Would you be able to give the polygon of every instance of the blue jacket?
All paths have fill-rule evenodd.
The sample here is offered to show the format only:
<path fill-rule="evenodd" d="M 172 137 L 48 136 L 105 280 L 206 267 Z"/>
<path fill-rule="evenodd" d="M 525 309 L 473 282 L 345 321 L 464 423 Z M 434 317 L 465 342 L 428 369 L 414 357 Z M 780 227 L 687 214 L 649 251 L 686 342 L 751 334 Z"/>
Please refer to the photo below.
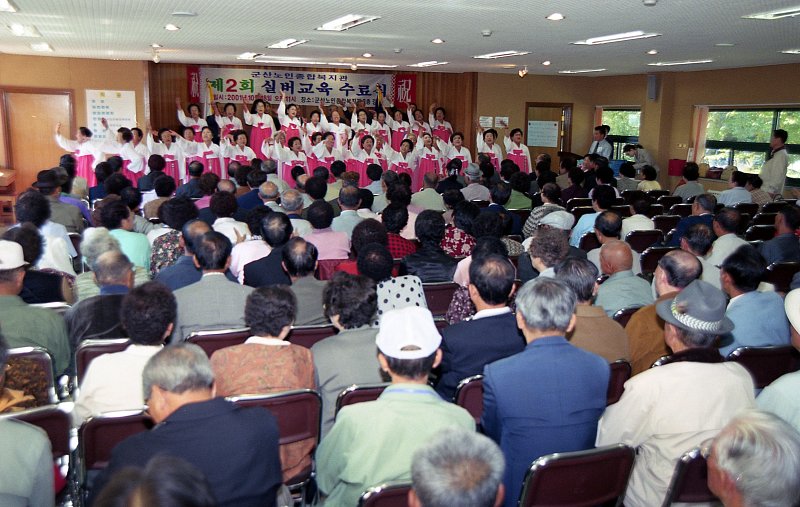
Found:
<path fill-rule="evenodd" d="M 675 232 L 667 246 L 671 246 L 680 247 L 680 240 L 686 233 L 690 227 L 701 222 L 711 228 L 712 226 L 713 218 L 713 214 L 709 213 L 700 216 L 693 215 L 681 219 L 675 228 Z"/>
<path fill-rule="evenodd" d="M 509 234 L 518 235 L 522 234 L 522 225 L 520 216 L 515 213 L 508 211 L 503 205 L 492 203 L 482 211 L 484 212 L 494 212 L 500 214 L 504 214 L 509 216 L 511 220 L 511 230 Z"/>
<path fill-rule="evenodd" d="M 785 312 L 783 299 L 776 292 L 763 292 L 754 291 L 743 294 L 730 304 L 725 315 L 732 320 L 735 326 L 732 332 L 720 339 L 720 352 L 724 357 L 737 348 L 743 346 L 752 346 L 757 347 L 779 345 L 788 345 L 790 341 L 790 332 L 788 320 Z"/>
<path fill-rule="evenodd" d="M 562 336 L 542 337 L 528 344 L 523 352 L 487 365 L 484 370 L 484 407 L 482 421 L 484 432 L 499 444 L 505 456 L 507 465 L 504 480 L 506 495 L 504 505 L 509 507 L 516 506 L 526 471 L 535 458 L 551 453 L 582 450 L 594 447 L 598 421 L 605 409 L 610 370 L 608 363 L 601 357 L 573 346 Z"/>

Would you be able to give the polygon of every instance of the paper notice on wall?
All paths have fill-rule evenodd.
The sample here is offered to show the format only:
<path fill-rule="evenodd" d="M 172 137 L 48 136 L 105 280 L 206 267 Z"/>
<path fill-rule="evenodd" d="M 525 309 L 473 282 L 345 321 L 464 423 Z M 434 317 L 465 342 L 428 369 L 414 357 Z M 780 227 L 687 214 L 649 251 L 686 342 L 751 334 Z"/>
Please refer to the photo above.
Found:
<path fill-rule="evenodd" d="M 492 128 L 493 126 L 494 117 L 490 116 L 480 116 L 479 119 L 479 123 L 481 127 L 485 129 Z"/>
<path fill-rule="evenodd" d="M 559 135 L 559 121 L 540 121 L 532 120 L 528 122 L 527 140 L 526 145 L 531 146 L 557 148 Z"/>
<path fill-rule="evenodd" d="M 495 117 L 495 119 L 494 124 L 495 128 L 508 128 L 509 122 L 509 118 L 507 117 Z"/>
<path fill-rule="evenodd" d="M 104 117 L 108 122 L 109 128 L 112 132 L 121 127 L 131 128 L 137 126 L 136 111 L 136 100 L 134 91 L 101 90 L 86 90 L 86 100 L 88 128 L 97 133 L 103 130 L 101 121 Z"/>

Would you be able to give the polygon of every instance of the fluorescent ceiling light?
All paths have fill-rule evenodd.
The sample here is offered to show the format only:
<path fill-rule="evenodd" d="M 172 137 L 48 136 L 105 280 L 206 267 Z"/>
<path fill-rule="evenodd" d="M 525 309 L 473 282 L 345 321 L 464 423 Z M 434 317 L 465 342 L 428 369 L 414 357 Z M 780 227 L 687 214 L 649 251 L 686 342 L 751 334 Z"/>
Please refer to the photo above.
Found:
<path fill-rule="evenodd" d="M 557 72 L 560 74 L 575 74 L 588 73 L 601 72 L 607 70 L 604 68 L 600 68 L 598 69 L 589 69 L 567 70 L 563 70 Z"/>
<path fill-rule="evenodd" d="M 788 50 L 784 50 L 780 51 L 780 53 L 787 54 L 795 55 L 800 54 L 800 49 L 786 49 Z"/>
<path fill-rule="evenodd" d="M 0 12 L 6 12 L 13 13 L 17 12 L 17 9 L 15 5 L 9 0 L 0 0 Z"/>
<path fill-rule="evenodd" d="M 445 42 L 446 41 L 440 38 L 436 38 L 431 40 L 431 42 L 435 44 L 441 44 Z"/>
<path fill-rule="evenodd" d="M 156 49 L 160 48 L 164 47 L 163 46 L 157 43 L 153 43 L 152 42 L 151 47 Z"/>
<path fill-rule="evenodd" d="M 171 23 L 166 25 L 165 26 L 164 28 L 169 31 L 175 31 L 180 30 L 180 27 L 177 26 Z"/>
<path fill-rule="evenodd" d="M 256 57 L 255 62 L 260 63 L 276 64 L 285 65 L 303 65 L 307 66 L 314 65 L 327 65 L 326 62 L 311 61 L 299 60 L 291 60 L 273 59 L 260 57 Z"/>
<path fill-rule="evenodd" d="M 500 51 L 502 52 L 491 53 L 477 56 L 473 56 L 474 59 L 495 59 L 507 57 L 518 56 L 525 55 L 531 53 L 528 51 Z"/>
<path fill-rule="evenodd" d="M 689 65 L 710 63 L 714 61 L 711 59 L 703 59 L 699 60 L 695 60 L 675 61 L 659 62 L 649 63 L 646 65 L 653 66 L 670 66 Z"/>
<path fill-rule="evenodd" d="M 52 48 L 49 44 L 45 42 L 40 42 L 42 43 L 37 43 L 31 44 L 31 48 L 35 51 L 40 52 L 53 52 Z"/>
<path fill-rule="evenodd" d="M 35 26 L 31 25 L 23 25 L 19 23 L 13 23 L 8 26 L 13 35 L 20 37 L 41 37 L 40 33 Z"/>
<path fill-rule="evenodd" d="M 742 16 L 743 19 L 775 20 L 790 17 L 794 17 L 800 15 L 800 6 L 794 7 L 781 9 L 765 12 Z"/>
<path fill-rule="evenodd" d="M 308 40 L 299 40 L 292 38 L 288 38 L 268 46 L 268 48 L 275 49 L 285 49 L 289 48 L 308 42 Z"/>
<path fill-rule="evenodd" d="M 378 16 L 369 16 L 350 14 L 326 23 L 316 28 L 316 30 L 323 31 L 343 31 L 381 18 Z"/>
<path fill-rule="evenodd" d="M 408 65 L 411 67 L 415 67 L 420 68 L 444 65 L 448 64 L 449 62 L 427 61 L 426 62 L 422 62 L 415 64 Z"/>
<path fill-rule="evenodd" d="M 735 45 L 735 43 L 716 43 L 715 46 L 718 47 L 734 47 Z"/>
<path fill-rule="evenodd" d="M 192 17 L 197 16 L 197 13 L 193 11 L 175 11 L 171 13 L 173 16 L 182 17 Z"/>
<path fill-rule="evenodd" d="M 660 36 L 662 34 L 654 33 L 646 33 L 642 31 L 633 31 L 631 32 L 627 32 L 591 38 L 582 41 L 578 41 L 571 43 L 577 45 L 596 45 L 619 42 L 650 38 Z"/>
<path fill-rule="evenodd" d="M 565 19 L 565 17 L 563 14 L 559 13 L 556 12 L 546 17 L 547 20 L 555 21 L 559 21 Z"/>
<path fill-rule="evenodd" d="M 398 65 L 378 64 L 373 64 L 359 63 L 358 65 L 359 67 L 370 68 L 394 68 L 398 67 Z"/>
<path fill-rule="evenodd" d="M 249 52 L 245 52 L 235 57 L 239 60 L 252 60 L 262 55 L 261 53 Z"/>

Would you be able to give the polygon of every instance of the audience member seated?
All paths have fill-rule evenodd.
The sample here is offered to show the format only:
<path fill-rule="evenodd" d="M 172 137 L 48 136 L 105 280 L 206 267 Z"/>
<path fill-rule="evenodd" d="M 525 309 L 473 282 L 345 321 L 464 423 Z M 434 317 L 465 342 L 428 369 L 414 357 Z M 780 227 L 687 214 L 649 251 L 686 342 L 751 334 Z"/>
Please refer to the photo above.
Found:
<path fill-rule="evenodd" d="M 530 245 L 529 251 L 529 255 L 532 267 L 538 272 L 538 276 L 551 278 L 555 277 L 555 266 L 566 258 L 568 253 L 568 242 L 567 238 L 560 230 L 547 227 L 542 227 L 534 231 Z"/>
<path fill-rule="evenodd" d="M 176 197 L 165 202 L 159 209 L 159 218 L 161 225 L 148 233 L 148 239 L 152 245 L 151 262 L 151 271 L 154 277 L 163 269 L 174 264 L 183 253 L 183 249 L 180 243 L 180 233 L 185 223 L 199 217 L 199 213 L 191 199 L 184 197 Z"/>
<path fill-rule="evenodd" d="M 271 248 L 270 252 L 267 256 L 244 265 L 244 284 L 253 287 L 260 287 L 272 285 L 290 285 L 291 281 L 282 266 L 282 256 L 283 248 L 293 235 L 293 227 L 289 217 L 285 213 L 270 212 L 261 220 L 261 235 L 263 239 Z"/>
<path fill-rule="evenodd" d="M 524 209 L 526 210 L 531 209 L 532 203 L 531 199 L 526 194 L 530 186 L 530 182 L 527 174 L 520 172 L 515 172 L 510 178 L 509 183 L 511 187 L 511 195 L 506 207 L 511 210 Z M 560 199 L 560 188 L 558 194 Z"/>
<path fill-rule="evenodd" d="M 255 168 L 248 172 L 246 179 L 247 185 L 250 190 L 237 198 L 237 202 L 239 209 L 246 211 L 263 205 L 262 198 L 259 193 L 260 186 L 265 182 L 269 181 L 276 185 L 279 191 L 286 190 L 289 188 L 283 181 L 277 178 L 275 162 L 267 160 L 262 163 L 263 171 Z"/>
<path fill-rule="evenodd" d="M 356 276 L 337 271 L 323 292 L 323 305 L 326 315 L 339 333 L 315 344 L 311 349 L 314 363 L 316 383 L 322 398 L 323 408 L 321 431 L 324 438 L 333 425 L 337 397 L 344 389 L 354 384 L 365 384 L 382 382 L 379 365 L 375 355 L 375 339 L 377 328 L 370 327 L 377 311 L 377 299 L 374 282 L 363 276 Z"/>
<path fill-rule="evenodd" d="M 607 186 L 613 188 L 615 194 L 615 198 L 620 198 L 620 193 L 616 186 L 617 182 L 614 176 L 614 170 L 605 165 L 596 169 L 596 180 L 597 186 Z M 589 191 L 588 197 L 592 199 L 594 192 L 594 188 Z"/>
<path fill-rule="evenodd" d="M 94 167 L 94 172 L 97 183 L 96 186 L 89 188 L 89 201 L 92 206 L 96 200 L 101 200 L 107 195 L 104 186 L 105 181 L 113 172 L 108 162 L 100 162 Z"/>
<path fill-rule="evenodd" d="M 172 332 L 176 316 L 176 305 L 175 298 L 167 288 L 155 282 L 150 282 L 132 290 L 128 295 L 123 296 L 117 315 L 121 321 L 120 326 L 126 330 L 131 343 L 125 350 L 120 352 L 103 354 L 93 359 L 80 383 L 80 389 L 73 413 L 73 420 L 77 427 L 90 416 L 105 412 L 140 409 L 143 405 L 142 372 L 148 360 L 163 348 L 163 344 Z"/>
<path fill-rule="evenodd" d="M 120 199 L 127 205 L 133 216 L 133 232 L 140 233 L 146 235 L 151 231 L 157 227 L 154 224 L 142 216 L 141 206 L 143 201 L 142 193 L 136 188 L 132 186 L 128 186 L 120 191 Z"/>
<path fill-rule="evenodd" d="M 712 244 L 716 238 L 711 228 L 702 223 L 698 223 L 689 228 L 681 239 L 680 246 L 681 250 L 688 252 L 696 256 L 702 267 L 702 272 L 700 279 L 708 283 L 721 290 L 720 279 L 720 271 L 718 266 L 710 264 L 704 257 L 711 251 Z"/>
<path fill-rule="evenodd" d="M 490 191 L 483 183 L 484 180 L 482 171 L 478 165 L 474 163 L 470 163 L 463 172 L 466 185 L 461 191 L 467 201 L 479 200 L 488 201 L 490 198 Z"/>
<path fill-rule="evenodd" d="M 281 212 L 285 211 L 280 207 L 281 195 L 279 192 L 277 185 L 271 182 L 264 182 L 259 186 L 258 195 L 262 202 L 264 207 L 271 211 Z M 258 209 L 262 206 L 258 206 L 251 209 Z"/>
<path fill-rule="evenodd" d="M 682 172 L 682 182 L 674 191 L 672 195 L 681 197 L 684 202 L 688 202 L 692 198 L 705 193 L 705 190 L 701 184 L 697 182 L 699 175 L 699 168 L 697 164 L 693 162 L 689 162 L 684 165 Z"/>
<path fill-rule="evenodd" d="M 641 230 L 654 230 L 655 226 L 653 220 L 646 215 L 650 205 L 650 201 L 647 199 L 636 199 L 630 207 L 632 215 L 622 220 L 621 239 L 624 240 L 629 232 Z"/>
<path fill-rule="evenodd" d="M 373 280 L 377 285 L 376 290 L 378 304 L 376 318 L 376 325 L 379 324 L 381 318 L 384 313 L 390 310 L 413 306 L 428 308 L 424 293 L 422 283 L 418 277 L 411 275 L 392 277 L 393 261 L 392 256 L 383 244 L 372 243 L 366 245 L 359 251 L 357 263 L 358 273 Z"/>
<path fill-rule="evenodd" d="M 431 172 L 424 174 L 423 181 L 423 189 L 412 195 L 411 204 L 424 209 L 428 209 L 441 212 L 445 211 L 444 202 L 442 196 L 438 193 L 436 189 L 439 183 L 439 178 L 436 173 Z"/>
<path fill-rule="evenodd" d="M 522 233 L 522 226 L 520 217 L 514 213 L 510 213 L 505 207 L 511 194 L 511 188 L 508 183 L 500 182 L 490 190 L 490 205 L 481 212 L 493 212 L 508 216 L 511 220 L 511 229 L 510 234 L 519 235 Z"/>
<path fill-rule="evenodd" d="M 281 467 L 278 449 L 278 427 L 274 417 L 264 408 L 241 408 L 220 397 L 214 397 L 214 377 L 210 363 L 202 349 L 194 344 L 179 344 L 162 349 L 148 361 L 142 373 L 144 398 L 147 402 L 149 413 L 156 425 L 152 430 L 127 438 L 113 449 L 110 462 L 94 483 L 92 492 L 95 496 L 116 472 L 127 466 L 145 466 L 155 455 L 166 455 L 184 459 L 202 472 L 208 480 L 219 506 L 275 506 L 276 495 L 281 484 Z"/>
<path fill-rule="evenodd" d="M 606 243 L 601 247 L 600 258 L 601 273 L 609 276 L 599 288 L 597 293 L 596 304 L 604 309 L 608 316 L 613 316 L 616 311 L 629 306 L 639 305 L 643 306 L 652 303 L 654 299 L 650 285 L 643 279 L 635 275 L 632 270 L 633 257 L 631 247 L 623 241 L 614 240 Z"/>
<path fill-rule="evenodd" d="M 471 256 L 461 260 L 457 266 L 457 270 L 454 279 L 459 285 L 454 292 L 445 317 L 449 324 L 454 324 L 467 319 L 475 314 L 477 310 L 473 302 L 470 297 L 469 288 L 469 271 L 472 260 L 495 254 L 508 259 L 508 251 L 504 243 L 497 238 L 492 236 L 484 236 L 478 240 Z"/>
<path fill-rule="evenodd" d="M 72 262 L 72 258 L 77 256 L 75 249 L 64 226 L 50 221 L 50 204 L 45 196 L 34 190 L 28 190 L 18 195 L 14 208 L 16 219 L 21 223 L 30 222 L 38 229 L 44 240 L 42 255 L 35 267 L 41 269 L 52 269 L 73 276 L 75 273 Z"/>
<path fill-rule="evenodd" d="M 445 328 L 442 333 L 442 357 L 441 372 L 436 390 L 445 399 L 452 400 L 458 383 L 465 378 L 482 373 L 485 365 L 522 351 L 525 346 L 525 340 L 517 327 L 516 318 L 507 304 L 514 290 L 515 269 L 507 258 L 496 254 L 486 256 L 474 259 L 470 265 L 470 282 L 468 288 L 469 296 L 476 309 L 476 313 L 469 319 Z"/>
<path fill-rule="evenodd" d="M 638 183 L 637 189 L 642 191 L 661 190 L 661 186 L 657 179 L 658 175 L 658 171 L 654 167 L 649 165 L 646 165 L 641 168 L 641 171 L 644 179 Z"/>
<path fill-rule="evenodd" d="M 359 196 L 360 200 L 359 207 L 357 211 L 358 215 L 365 219 L 372 219 L 380 222 L 380 216 L 372 211 L 371 209 L 374 203 L 374 196 L 371 191 L 364 188 L 359 188 Z"/>
<path fill-rule="evenodd" d="M 690 216 L 681 219 L 675 229 L 670 240 L 666 245 L 676 247 L 680 246 L 680 241 L 683 236 L 690 227 L 696 224 L 701 223 L 711 228 L 713 223 L 716 204 L 716 198 L 711 194 L 701 194 L 696 196 L 692 204 L 692 211 Z"/>
<path fill-rule="evenodd" d="M 86 179 L 81 177 L 77 177 L 75 159 L 71 154 L 65 154 L 60 157 L 59 163 L 59 167 L 55 168 L 61 182 L 59 200 L 64 203 L 78 207 L 82 216 L 87 221 L 85 225 L 92 226 L 92 219 L 87 205 L 81 200 L 87 197 Z"/>
<path fill-rule="evenodd" d="M 159 210 L 162 204 L 168 201 L 172 197 L 176 190 L 176 184 L 174 179 L 169 176 L 165 175 L 154 181 L 154 190 L 156 198 L 145 203 L 143 209 L 145 218 L 149 220 L 158 218 Z"/>
<path fill-rule="evenodd" d="M 319 260 L 347 259 L 350 251 L 350 242 L 346 233 L 332 230 L 331 227 L 334 216 L 332 205 L 326 202 L 321 200 L 315 202 L 308 208 L 307 218 L 312 227 L 312 232 L 303 236 L 303 239 L 315 245 L 319 253 Z"/>
<path fill-rule="evenodd" d="M 81 341 L 88 339 L 122 338 L 128 336 L 120 320 L 120 314 L 125 296 L 134 285 L 134 266 L 125 255 L 118 250 L 110 250 L 100 255 L 91 267 L 94 278 L 101 291 L 98 295 L 82 300 L 68 310 L 64 316 L 67 326 L 70 343 L 72 350 L 76 350 Z"/>
<path fill-rule="evenodd" d="M 577 299 L 577 305 L 575 311 L 576 322 L 572 331 L 567 333 L 567 338 L 572 345 L 605 358 L 610 363 L 620 359 L 630 359 L 628 343 L 628 336 L 624 328 L 606 314 L 602 307 L 593 305 L 592 301 L 597 291 L 598 270 L 591 262 L 586 259 L 567 258 L 556 265 L 554 277 L 560 280 L 572 290 Z"/>
<path fill-rule="evenodd" d="M 569 172 L 577 167 L 577 162 L 574 158 L 565 154 L 564 156 L 560 157 L 559 164 L 559 174 L 556 179 L 556 183 L 561 190 L 566 189 L 570 185 L 569 180 Z"/>
<path fill-rule="evenodd" d="M 772 196 L 767 192 L 762 189 L 763 181 L 758 174 L 749 174 L 747 183 L 745 188 L 751 195 L 752 202 L 758 204 L 760 207 L 772 201 Z"/>
<path fill-rule="evenodd" d="M 183 248 L 182 255 L 171 265 L 163 269 L 156 275 L 155 280 L 165 285 L 173 291 L 194 283 L 200 280 L 202 276 L 202 272 L 195 266 L 193 258 L 194 254 L 193 244 L 204 234 L 212 230 L 210 226 L 204 221 L 197 219 L 193 219 L 186 222 L 179 237 L 179 243 Z"/>
<path fill-rule="evenodd" d="M 441 247 L 446 254 L 455 257 L 465 257 L 470 255 L 475 244 L 475 238 L 472 233 L 472 226 L 475 220 L 481 212 L 479 207 L 474 203 L 467 201 L 462 201 L 457 203 L 453 206 L 452 215 L 453 219 L 452 224 L 447 224 L 445 230 L 445 235 L 441 243 Z"/>
<path fill-rule="evenodd" d="M 0 302 L 0 321 L 3 335 L 11 348 L 32 346 L 45 348 L 52 356 L 54 363 L 54 371 L 58 375 L 64 372 L 69 365 L 71 355 L 66 327 L 63 318 L 51 310 L 29 306 L 19 296 L 22 290 L 26 264 L 21 246 L 15 242 L 0 240 Z"/>
<path fill-rule="evenodd" d="M 764 257 L 768 265 L 778 262 L 796 262 L 800 261 L 800 241 L 796 235 L 797 228 L 800 228 L 800 212 L 796 206 L 786 206 L 778 212 L 775 218 L 775 222 L 776 236 L 760 245 L 759 250 Z"/>
<path fill-rule="evenodd" d="M 238 209 L 235 194 L 225 191 L 218 191 L 211 196 L 209 208 L 217 218 L 212 225 L 212 229 L 223 234 L 234 245 L 248 238 L 251 233 L 246 223 L 236 220 L 233 216 Z"/>
<path fill-rule="evenodd" d="M 699 277 L 702 267 L 701 261 L 690 253 L 680 250 L 669 252 L 663 257 L 659 261 L 655 271 L 653 283 L 658 297 L 653 304 L 645 306 L 634 313 L 625 327 L 629 339 L 630 359 L 633 376 L 648 369 L 658 358 L 671 354 L 663 338 L 664 332 L 664 320 L 657 315 L 656 308 L 661 301 L 670 300 L 679 292 Z M 705 227 L 701 223 L 693 227 Z"/>
<path fill-rule="evenodd" d="M 418 215 L 415 226 L 415 233 L 421 244 L 420 249 L 415 253 L 405 256 L 401 261 L 400 273 L 418 276 L 423 283 L 452 281 L 457 261 L 445 253 L 440 246 L 445 232 L 445 222 L 440 213 L 430 210 L 426 210 Z"/>
<path fill-rule="evenodd" d="M 464 186 L 462 182 L 459 181 L 462 168 L 462 160 L 454 158 L 449 161 L 445 167 L 446 173 L 446 177 L 438 182 L 436 188 L 436 192 L 443 195 L 449 190 L 456 190 L 460 192 Z"/>
<path fill-rule="evenodd" d="M 579 247 L 581 237 L 587 232 L 591 232 L 594 228 L 594 224 L 597 217 L 601 212 L 610 209 L 616 198 L 615 192 L 612 187 L 605 185 L 600 185 L 597 191 L 593 193 L 592 204 L 595 213 L 589 213 L 581 216 L 572 230 L 569 243 L 575 247 Z"/>
<path fill-rule="evenodd" d="M 381 192 L 375 195 L 374 201 L 371 210 L 376 213 L 381 213 L 388 203 L 385 195 L 388 188 L 399 181 L 398 175 L 395 171 L 389 170 L 388 171 L 384 171 L 381 177 Z"/>
<path fill-rule="evenodd" d="M 175 197 L 186 197 L 192 199 L 198 199 L 202 197 L 203 193 L 200 188 L 200 178 L 203 174 L 204 168 L 202 163 L 198 161 L 194 161 L 188 164 L 188 172 L 189 180 L 178 187 L 175 193 Z"/>
<path fill-rule="evenodd" d="M 101 213 L 101 224 L 108 229 L 111 236 L 119 242 L 121 251 L 136 265 L 150 270 L 150 262 L 151 248 L 146 236 L 140 233 L 133 232 L 133 216 L 127 205 L 119 199 L 104 206 Z"/>
<path fill-rule="evenodd" d="M 391 376 L 392 383 L 377 400 L 350 405 L 341 410 L 331 430 L 323 439 L 317 452 L 317 484 L 326 505 L 352 506 L 357 504 L 360 496 L 367 488 L 388 481 L 410 481 L 412 458 L 417 450 L 428 446 L 431 438 L 441 429 L 452 427 L 474 430 L 475 422 L 465 409 L 443 401 L 427 383 L 429 372 L 441 362 L 440 337 L 429 310 L 415 307 L 409 307 L 385 313 L 376 340 L 380 368 Z"/>
<path fill-rule="evenodd" d="M 314 245 L 300 238 L 289 239 L 282 252 L 282 265 L 291 280 L 291 290 L 296 298 L 297 304 L 296 318 L 294 324 L 299 326 L 323 324 L 328 322 L 322 304 L 322 293 L 327 283 L 313 278 L 317 265 L 318 252 Z"/>
<path fill-rule="evenodd" d="M 545 184 L 540 193 L 540 197 L 542 201 L 542 205 L 533 209 L 527 219 L 522 229 L 522 235 L 526 238 L 530 237 L 535 229 L 538 228 L 543 217 L 552 212 L 557 211 L 566 211 L 561 205 L 561 199 L 560 197 L 561 191 L 557 185 L 553 184 Z"/>
<path fill-rule="evenodd" d="M 192 242 L 194 265 L 203 272 L 200 281 L 174 291 L 178 306 L 178 312 L 171 342 L 185 340 L 192 332 L 244 327 L 243 310 L 247 297 L 254 289 L 239 284 L 226 278 L 225 274 L 230 264 L 231 242 L 223 235 L 215 231 L 209 231 Z"/>
<path fill-rule="evenodd" d="M 312 232 L 312 227 L 309 221 L 303 218 L 304 210 L 304 204 L 303 195 L 295 189 L 289 189 L 281 194 L 281 211 L 286 213 L 290 220 L 296 236 L 304 236 Z"/>
<path fill-rule="evenodd" d="M 725 362 L 713 346 L 718 335 L 729 332 L 734 326 L 725 315 L 726 298 L 722 292 L 697 279 L 672 299 L 664 300 L 657 304 L 657 313 L 665 322 L 664 340 L 673 353 L 673 362 L 638 374 L 626 382 L 621 400 L 607 408 L 599 424 L 596 445 L 601 446 L 622 443 L 637 448 L 637 457 L 628 485 L 624 502 L 626 506 L 639 507 L 658 505 L 663 502 L 677 461 L 683 453 L 713 436 L 739 412 L 754 407 L 754 388 L 751 376 L 743 366 L 734 362 Z"/>
<path fill-rule="evenodd" d="M 484 400 L 481 424 L 485 434 L 499 444 L 505 455 L 507 466 L 504 478 L 505 490 L 518 493 L 531 462 L 540 456 L 556 452 L 567 452 L 592 448 L 598 421 L 606 405 L 606 395 L 610 372 L 607 362 L 602 358 L 571 345 L 564 336 L 574 328 L 576 297 L 563 281 L 547 278 L 538 278 L 523 285 L 516 298 L 517 309 L 516 320 L 527 342 L 524 351 L 487 365 L 484 370 Z M 503 504 L 508 507 L 517 505 L 516 494 L 509 494 Z"/>
<path fill-rule="evenodd" d="M 741 220 L 741 212 L 732 208 L 724 208 L 714 216 L 712 227 L 713 231 L 717 238 L 712 245 L 711 251 L 707 258 L 708 263 L 717 266 L 722 264 L 727 257 L 740 247 L 748 244 L 745 240 L 738 236 L 737 233 Z"/>
<path fill-rule="evenodd" d="M 230 273 L 236 278 L 239 283 L 243 283 L 244 277 L 244 266 L 249 263 L 260 259 L 267 256 L 271 250 L 270 246 L 265 242 L 261 236 L 261 223 L 264 217 L 272 211 L 269 207 L 264 206 L 251 209 L 247 214 L 245 220 L 249 229 L 252 233 L 248 239 L 233 246 L 231 257 L 231 265 L 229 269 Z"/>
<path fill-rule="evenodd" d="M 588 192 L 583 185 L 586 177 L 581 168 L 572 168 L 568 174 L 568 181 L 569 185 L 565 188 L 563 188 L 561 193 L 562 201 L 565 205 L 568 205 L 570 200 L 574 198 L 585 198 L 588 196 Z"/>
<path fill-rule="evenodd" d="M 59 201 L 61 186 L 66 180 L 66 174 L 60 175 L 56 168 L 40 171 L 37 175 L 37 180 L 31 185 L 46 197 L 50 205 L 50 220 L 65 227 L 69 233 L 81 233 L 85 227 L 84 219 L 79 208 L 76 206 Z"/>
<path fill-rule="evenodd" d="M 63 301 L 69 304 L 74 302 L 75 296 L 69 278 L 56 272 L 39 270 L 35 267 L 42 254 L 43 248 L 43 239 L 38 230 L 31 222 L 25 222 L 16 227 L 10 228 L 2 235 L 2 239 L 17 243 L 22 247 L 24 259 L 26 263 L 23 287 L 20 297 L 28 304 L 38 304 Z"/>
<path fill-rule="evenodd" d="M 339 191 L 338 202 L 341 208 L 341 213 L 333 219 L 331 226 L 332 231 L 344 232 L 347 236 L 351 240 L 352 232 L 356 225 L 364 219 L 356 212 L 360 206 L 360 200 L 359 189 L 356 187 L 344 187 Z"/>
<path fill-rule="evenodd" d="M 781 296 L 775 292 L 760 292 L 756 290 L 766 274 L 766 263 L 755 247 L 748 244 L 740 247 L 725 259 L 720 267 L 720 277 L 722 289 L 730 299 L 725 315 L 732 321 L 735 327 L 731 333 L 723 336 L 719 342 L 720 352 L 725 357 L 738 347 L 747 346 L 755 347 L 785 345 L 790 344 L 790 330 Z"/>
<path fill-rule="evenodd" d="M 460 190 L 452 189 L 442 194 L 446 210 L 443 214 L 446 224 L 451 225 L 453 224 L 453 219 L 454 207 L 460 202 L 466 201 Z"/>
<path fill-rule="evenodd" d="M 621 194 L 626 191 L 638 190 L 638 186 L 639 182 L 636 178 L 636 169 L 633 163 L 625 161 L 621 165 L 619 171 L 619 178 L 617 178 L 617 183 L 616 187 Z"/>
<path fill-rule="evenodd" d="M 402 173 L 398 178 L 398 183 L 390 185 L 387 190 L 386 194 L 387 203 L 392 204 L 399 205 L 407 208 L 408 212 L 408 221 L 405 227 L 398 233 L 404 238 L 411 240 L 417 239 L 415 232 L 415 225 L 418 214 L 424 210 L 415 206 L 411 205 L 411 193 L 410 186 L 403 183 Z"/>
<path fill-rule="evenodd" d="M 206 172 L 199 178 L 199 186 L 202 196 L 194 202 L 199 211 L 209 207 L 211 196 L 217 191 L 217 187 L 220 182 L 220 177 L 214 173 Z"/>
<path fill-rule="evenodd" d="M 601 270 L 600 259 L 600 252 L 603 245 L 611 241 L 624 240 L 624 236 L 622 236 L 622 229 L 624 221 L 618 213 L 611 211 L 604 211 L 599 214 L 595 220 L 594 234 L 601 246 L 586 253 L 586 258 L 592 262 L 596 266 L 598 270 Z M 631 249 L 632 263 L 632 270 L 635 275 L 641 274 L 641 264 L 640 253 Z"/>
<path fill-rule="evenodd" d="M 748 182 L 748 174 L 737 170 L 731 173 L 730 179 L 728 183 L 729 189 L 719 193 L 718 202 L 728 207 L 732 207 L 737 204 L 742 203 L 748 203 L 752 202 L 752 197 L 750 193 L 745 187 Z"/>

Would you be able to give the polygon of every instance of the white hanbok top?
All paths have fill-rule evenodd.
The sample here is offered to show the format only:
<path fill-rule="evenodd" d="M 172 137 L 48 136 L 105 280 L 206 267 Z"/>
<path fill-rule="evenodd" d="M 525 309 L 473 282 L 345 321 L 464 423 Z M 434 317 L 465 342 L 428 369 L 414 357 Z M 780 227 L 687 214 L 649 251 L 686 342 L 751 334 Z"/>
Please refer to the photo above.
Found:
<path fill-rule="evenodd" d="M 96 165 L 104 160 L 103 153 L 101 146 L 104 142 L 102 141 L 87 140 L 80 144 L 78 141 L 65 138 L 59 134 L 56 134 L 56 143 L 63 149 L 74 153 L 75 157 L 79 157 L 89 155 L 93 157 L 92 167 L 96 167 Z"/>

